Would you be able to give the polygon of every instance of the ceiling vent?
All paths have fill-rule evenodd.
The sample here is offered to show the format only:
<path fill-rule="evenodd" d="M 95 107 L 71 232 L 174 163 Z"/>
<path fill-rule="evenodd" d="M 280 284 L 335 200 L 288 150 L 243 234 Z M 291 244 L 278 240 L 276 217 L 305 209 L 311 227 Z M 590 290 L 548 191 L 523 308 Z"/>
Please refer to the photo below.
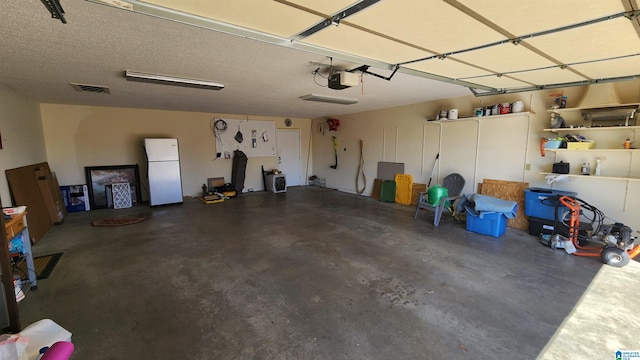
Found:
<path fill-rule="evenodd" d="M 311 101 L 330 103 L 337 104 L 348 105 L 357 103 L 358 101 L 357 99 L 353 99 L 336 97 L 325 95 L 312 94 L 308 94 L 300 97 L 300 99 Z"/>
<path fill-rule="evenodd" d="M 99 93 L 110 94 L 110 90 L 107 86 L 95 85 L 82 84 L 74 83 L 70 83 L 70 84 L 76 91 L 83 92 L 90 92 Z"/>

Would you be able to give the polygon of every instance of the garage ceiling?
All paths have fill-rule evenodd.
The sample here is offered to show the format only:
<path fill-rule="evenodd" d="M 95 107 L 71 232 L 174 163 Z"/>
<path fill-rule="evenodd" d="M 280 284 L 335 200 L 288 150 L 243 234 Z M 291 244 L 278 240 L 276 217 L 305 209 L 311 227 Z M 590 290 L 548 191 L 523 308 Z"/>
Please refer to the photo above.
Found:
<path fill-rule="evenodd" d="M 637 78 L 640 74 L 640 26 L 637 0 L 542 0 L 516 3 L 508 0 L 236 0 L 149 0 L 61 0 L 67 24 L 45 18 L 49 15 L 41 5 L 15 0 L 2 14 L 3 48 L 11 50 L 0 57 L 16 71 L 1 70 L 0 84 L 25 91 L 15 80 L 29 81 L 22 73 L 28 74 L 27 65 L 48 66 L 31 58 L 24 64 L 26 56 L 37 54 L 41 57 L 67 57 L 63 70 L 52 68 L 50 74 L 40 74 L 52 81 L 109 83 L 111 100 L 92 101 L 94 105 L 170 108 L 202 111 L 312 117 L 369 110 L 467 94 L 470 89 L 478 95 L 498 94 Z M 122 75 L 124 69 L 223 82 L 226 88 L 210 96 L 209 104 L 200 94 L 207 91 L 177 89 L 124 82 Z M 327 89 L 325 76 L 336 68 L 362 74 L 362 85 L 344 90 Z M 309 104 L 298 99 L 309 92 L 358 99 L 355 105 Z M 45 101 L 72 103 L 84 100 L 50 96 Z M 30 93 L 43 100 L 35 88 Z M 128 94 L 116 101 L 121 92 Z M 37 49 L 24 49 L 25 44 Z"/>
<path fill-rule="evenodd" d="M 217 22 L 241 27 L 276 37 L 273 42 L 287 46 L 314 47 L 319 53 L 346 54 L 352 59 L 360 57 L 363 65 L 384 62 L 388 68 L 400 67 L 419 71 L 424 76 L 455 82 L 465 81 L 491 93 L 557 86 L 562 83 L 587 82 L 637 76 L 640 72 L 640 36 L 637 3 L 627 0 L 584 1 L 578 0 L 557 2 L 552 0 L 523 2 L 516 4 L 508 0 L 366 0 L 355 2 L 351 0 L 316 1 L 310 0 L 246 0 L 229 5 L 229 1 L 196 1 L 149 0 L 144 2 L 130 2 L 134 9 L 171 18 L 173 11 L 199 16 Z M 597 69 L 615 67 L 617 71 L 606 77 Z"/>

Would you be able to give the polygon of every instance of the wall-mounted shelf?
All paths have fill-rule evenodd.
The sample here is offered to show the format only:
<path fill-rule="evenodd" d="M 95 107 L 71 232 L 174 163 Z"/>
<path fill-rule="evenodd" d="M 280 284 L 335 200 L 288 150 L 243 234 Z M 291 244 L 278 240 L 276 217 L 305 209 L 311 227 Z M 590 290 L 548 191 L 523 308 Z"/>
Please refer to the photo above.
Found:
<path fill-rule="evenodd" d="M 540 172 L 541 175 L 565 175 L 570 177 L 574 177 L 592 179 L 598 179 L 619 180 L 640 181 L 640 178 L 626 177 L 603 176 L 588 175 L 574 174 L 559 174 L 548 172 Z"/>
<path fill-rule="evenodd" d="M 602 110 L 623 109 L 627 109 L 640 108 L 640 103 L 630 103 L 626 104 L 611 104 L 595 105 L 579 107 L 567 108 L 548 109 L 547 112 L 553 112 L 560 113 L 577 111 L 584 110 Z"/>
<path fill-rule="evenodd" d="M 516 116 L 536 114 L 533 112 L 525 111 L 523 112 L 519 112 L 504 114 L 492 115 L 482 116 L 474 117 L 476 116 L 466 117 L 461 117 L 457 119 L 448 119 L 436 120 L 426 119 L 430 123 L 446 123 L 459 121 L 470 120 L 492 119 L 499 118 L 504 118 Z"/>
<path fill-rule="evenodd" d="M 563 128 L 552 128 L 544 129 L 544 131 L 549 132 L 555 133 L 566 132 L 571 132 L 592 131 L 600 131 L 615 130 L 619 131 L 626 130 L 631 130 L 635 131 L 640 129 L 640 126 L 606 126 L 608 127 L 602 126 L 604 127 L 585 127 Z"/>
<path fill-rule="evenodd" d="M 609 148 L 595 149 L 574 149 L 558 148 L 554 148 L 550 149 L 544 148 L 545 152 L 598 152 L 596 153 L 605 152 L 633 152 L 640 151 L 640 149 L 613 149 Z"/>

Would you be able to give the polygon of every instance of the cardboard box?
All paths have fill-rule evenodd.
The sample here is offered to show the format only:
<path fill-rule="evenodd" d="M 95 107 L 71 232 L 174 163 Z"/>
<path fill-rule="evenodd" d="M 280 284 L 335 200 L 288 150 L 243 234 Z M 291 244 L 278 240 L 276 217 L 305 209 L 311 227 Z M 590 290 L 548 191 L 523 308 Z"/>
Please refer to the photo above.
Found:
<path fill-rule="evenodd" d="M 225 186 L 224 177 L 216 177 L 214 178 L 208 178 L 207 183 L 208 192 L 209 191 L 217 191 L 217 187 L 218 188 Z"/>
<path fill-rule="evenodd" d="M 55 185 L 54 178 L 48 167 L 41 166 L 35 169 L 34 171 L 41 194 L 50 219 L 53 224 L 60 224 L 64 218 L 63 205 L 59 192 L 59 187 Z"/>
<path fill-rule="evenodd" d="M 88 189 L 87 185 L 69 185 L 67 186 L 60 186 L 61 195 L 67 212 L 74 212 L 89 211 L 90 207 Z"/>
<path fill-rule="evenodd" d="M 26 206 L 29 213 L 29 233 L 31 240 L 34 244 L 40 240 L 53 224 L 49 216 L 48 208 L 42 195 L 40 185 L 35 174 L 36 170 L 49 170 L 49 164 L 44 162 L 36 164 L 24 166 L 17 168 L 4 170 L 5 172 L 11 193 L 12 202 L 14 206 Z M 56 189 L 56 193 L 60 193 L 60 191 Z M 42 187 L 46 190 L 48 187 Z"/>

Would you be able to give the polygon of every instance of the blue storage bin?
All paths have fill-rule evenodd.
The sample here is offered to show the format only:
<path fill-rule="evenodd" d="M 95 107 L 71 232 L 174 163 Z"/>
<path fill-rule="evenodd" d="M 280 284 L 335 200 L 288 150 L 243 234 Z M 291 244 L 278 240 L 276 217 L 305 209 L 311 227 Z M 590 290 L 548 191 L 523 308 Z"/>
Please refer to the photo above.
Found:
<path fill-rule="evenodd" d="M 564 195 L 573 197 L 577 196 L 577 193 L 573 192 L 555 190 L 551 189 L 537 188 L 530 188 L 525 190 L 525 215 L 532 217 L 535 217 L 548 220 L 555 220 L 555 212 L 556 206 L 559 202 L 558 197 Z M 561 217 L 564 212 L 568 211 L 567 207 L 561 204 L 558 208 L 559 217 Z"/>
<path fill-rule="evenodd" d="M 469 231 L 494 237 L 499 237 L 506 232 L 507 217 L 502 213 L 498 213 L 494 212 L 490 213 L 483 213 L 481 218 L 479 213 L 476 212 L 467 208 L 466 221 L 466 230 Z"/>

